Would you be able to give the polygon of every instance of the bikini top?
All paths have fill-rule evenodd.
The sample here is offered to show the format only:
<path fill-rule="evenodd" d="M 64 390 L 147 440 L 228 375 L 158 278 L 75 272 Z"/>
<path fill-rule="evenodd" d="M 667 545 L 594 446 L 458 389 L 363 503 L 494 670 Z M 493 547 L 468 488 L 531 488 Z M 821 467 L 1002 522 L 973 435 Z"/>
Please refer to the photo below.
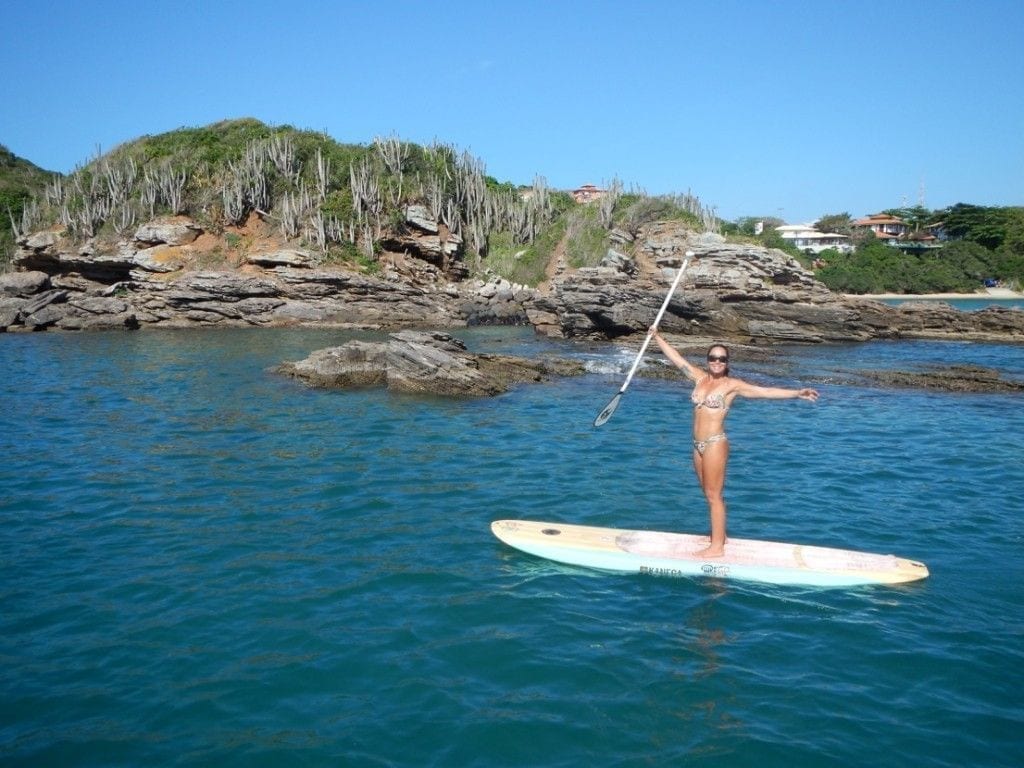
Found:
<path fill-rule="evenodd" d="M 694 404 L 695 410 L 702 408 L 713 410 L 721 410 L 724 412 L 729 410 L 725 403 L 725 396 L 720 393 L 710 393 L 701 400 L 696 394 L 696 384 L 694 390 L 691 394 L 691 402 Z"/>

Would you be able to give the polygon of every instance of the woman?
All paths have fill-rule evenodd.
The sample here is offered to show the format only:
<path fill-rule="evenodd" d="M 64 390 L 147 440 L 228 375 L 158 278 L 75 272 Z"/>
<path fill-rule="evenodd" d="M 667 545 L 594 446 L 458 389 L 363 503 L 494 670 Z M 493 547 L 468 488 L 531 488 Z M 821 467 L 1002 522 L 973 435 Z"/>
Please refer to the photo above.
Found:
<path fill-rule="evenodd" d="M 666 357 L 696 383 L 690 398 L 694 405 L 693 432 L 693 463 L 696 475 L 709 505 L 711 533 L 709 546 L 693 554 L 702 557 L 719 557 L 723 555 L 726 538 L 726 509 L 723 494 L 729 449 L 729 443 L 724 430 L 724 421 L 732 402 L 737 396 L 772 399 L 799 398 L 814 402 L 818 397 L 818 391 L 809 388 L 793 389 L 757 386 L 729 375 L 729 351 L 723 344 L 712 345 L 707 352 L 708 372 L 692 364 L 659 335 L 657 327 L 652 327 L 651 334 Z"/>

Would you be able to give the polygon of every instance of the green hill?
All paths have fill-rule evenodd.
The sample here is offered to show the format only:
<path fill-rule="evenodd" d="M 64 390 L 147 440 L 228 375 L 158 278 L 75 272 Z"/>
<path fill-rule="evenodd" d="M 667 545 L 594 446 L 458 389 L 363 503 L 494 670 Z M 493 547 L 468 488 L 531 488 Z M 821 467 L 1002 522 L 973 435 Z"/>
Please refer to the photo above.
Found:
<path fill-rule="evenodd" d="M 656 199 L 621 194 L 621 184 L 615 184 L 603 204 L 578 205 L 567 192 L 551 191 L 541 177 L 528 186 L 518 186 L 487 176 L 482 161 L 447 144 L 417 145 L 394 137 L 378 138 L 368 145 L 340 143 L 321 132 L 265 124 L 249 117 L 144 137 L 128 142 L 93 160 L 65 177 L 54 177 L 37 195 L 23 228 L 36 230 L 59 223 L 73 239 L 115 240 L 143 222 L 161 215 L 189 215 L 209 232 L 230 237 L 229 229 L 257 220 L 265 227 L 275 227 L 280 238 L 320 252 L 323 262 L 358 264 L 370 269 L 407 224 L 407 206 L 425 207 L 427 220 L 440 223 L 438 236 L 459 247 L 436 266 L 448 274 L 463 275 L 491 270 L 518 282 L 535 284 L 542 279 L 548 258 L 569 231 L 575 247 L 572 258 L 577 265 L 598 262 L 607 250 L 609 230 L 623 222 L 634 224 L 651 210 L 690 218 L 696 228 L 705 211 L 695 197 Z"/>

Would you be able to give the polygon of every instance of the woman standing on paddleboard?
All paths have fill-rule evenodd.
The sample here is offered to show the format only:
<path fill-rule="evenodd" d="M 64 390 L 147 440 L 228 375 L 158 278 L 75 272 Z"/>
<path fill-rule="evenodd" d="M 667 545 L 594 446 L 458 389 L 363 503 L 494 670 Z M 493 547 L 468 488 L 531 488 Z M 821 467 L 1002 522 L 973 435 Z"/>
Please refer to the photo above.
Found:
<path fill-rule="evenodd" d="M 738 396 L 750 398 L 777 399 L 799 398 L 814 402 L 818 397 L 818 391 L 809 388 L 795 389 L 756 386 L 729 375 L 729 353 L 726 346 L 719 344 L 712 345 L 707 352 L 707 371 L 690 363 L 662 337 L 655 326 L 649 331 L 665 356 L 695 383 L 690 399 L 694 405 L 693 430 L 693 464 L 697 478 L 708 503 L 711 527 L 710 546 L 694 554 L 704 557 L 718 557 L 723 555 L 726 541 L 726 508 L 723 495 L 729 450 L 729 443 L 724 430 L 724 421 L 733 400 Z"/>

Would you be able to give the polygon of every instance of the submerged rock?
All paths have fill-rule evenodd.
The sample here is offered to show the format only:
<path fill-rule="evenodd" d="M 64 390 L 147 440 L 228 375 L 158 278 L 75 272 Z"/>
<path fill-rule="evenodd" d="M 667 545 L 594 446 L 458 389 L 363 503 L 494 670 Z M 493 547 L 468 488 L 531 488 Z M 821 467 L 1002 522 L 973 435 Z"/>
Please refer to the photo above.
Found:
<path fill-rule="evenodd" d="M 888 387 L 933 389 L 955 392 L 977 392 L 1000 393 L 1024 392 L 1024 381 L 1005 379 L 998 370 L 978 366 L 956 365 L 943 368 L 939 367 L 921 371 L 881 370 L 859 372 L 864 377 Z"/>

